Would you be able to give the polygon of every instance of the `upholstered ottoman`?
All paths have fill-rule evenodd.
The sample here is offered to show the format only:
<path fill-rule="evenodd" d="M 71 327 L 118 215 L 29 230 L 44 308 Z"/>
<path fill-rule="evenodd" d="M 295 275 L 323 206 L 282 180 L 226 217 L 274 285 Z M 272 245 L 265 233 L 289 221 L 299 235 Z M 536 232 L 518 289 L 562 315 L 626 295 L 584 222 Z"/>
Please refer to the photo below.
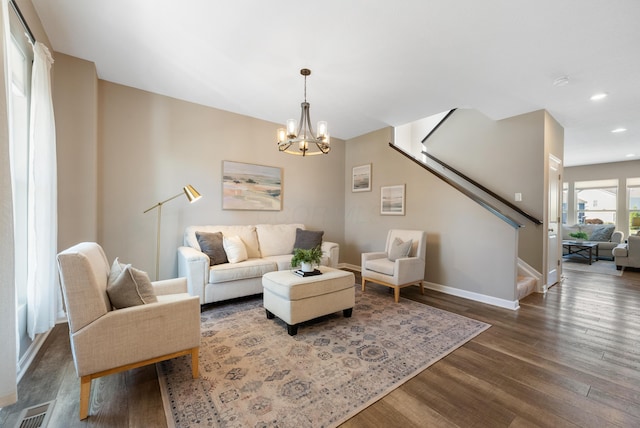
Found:
<path fill-rule="evenodd" d="M 296 335 L 299 323 L 342 310 L 345 317 L 350 317 L 355 303 L 355 278 L 353 273 L 327 267 L 320 266 L 321 275 L 302 277 L 297 275 L 290 270 L 276 271 L 264 274 L 262 278 L 264 305 L 268 319 L 273 319 L 275 315 L 287 324 L 288 335 Z"/>

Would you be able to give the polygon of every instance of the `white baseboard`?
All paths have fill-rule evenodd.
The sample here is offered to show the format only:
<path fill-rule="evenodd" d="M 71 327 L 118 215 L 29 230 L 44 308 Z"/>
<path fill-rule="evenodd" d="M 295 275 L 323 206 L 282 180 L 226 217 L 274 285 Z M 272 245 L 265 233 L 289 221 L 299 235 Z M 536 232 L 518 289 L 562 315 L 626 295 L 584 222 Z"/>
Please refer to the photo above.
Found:
<path fill-rule="evenodd" d="M 17 378 L 17 382 L 21 382 L 20 381 L 22 377 L 33 361 L 44 342 L 50 333 L 51 329 L 46 332 L 36 335 L 36 336 L 29 347 L 20 359 L 18 363 Z"/>
<path fill-rule="evenodd" d="M 423 281 L 424 287 L 432 290 L 459 297 L 507 309 L 512 310 L 519 310 L 519 300 L 511 301 L 507 300 L 481 294 L 461 289 Z"/>
<path fill-rule="evenodd" d="M 11 393 L 4 396 L 0 396 L 0 408 L 8 406 L 16 403 L 18 398 L 16 393 Z"/>
<path fill-rule="evenodd" d="M 352 270 L 359 272 L 361 271 L 361 267 L 357 265 L 353 265 L 348 263 L 339 263 L 337 267 L 341 269 L 344 268 Z"/>
<path fill-rule="evenodd" d="M 493 297 L 460 289 L 429 282 L 423 281 L 424 287 L 432 290 L 459 297 L 511 310 L 519 310 L 519 300 L 510 301 Z M 337 266 L 340 268 L 344 268 L 360 272 L 362 267 L 346 263 L 341 263 Z"/>

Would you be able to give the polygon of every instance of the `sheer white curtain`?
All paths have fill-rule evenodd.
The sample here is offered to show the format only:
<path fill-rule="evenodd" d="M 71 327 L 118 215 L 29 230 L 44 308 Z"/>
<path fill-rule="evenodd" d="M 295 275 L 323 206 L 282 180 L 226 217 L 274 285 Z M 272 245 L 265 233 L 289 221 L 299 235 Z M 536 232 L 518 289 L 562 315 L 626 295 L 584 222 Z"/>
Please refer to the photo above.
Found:
<path fill-rule="evenodd" d="M 29 158 L 30 170 L 29 174 L 28 259 L 29 268 L 27 278 L 27 328 L 29 336 L 33 339 L 36 334 L 46 332 L 55 325 L 57 298 L 57 269 L 56 265 L 57 241 L 57 182 L 55 126 L 52 100 L 50 71 L 53 60 L 47 47 L 39 42 L 33 45 L 34 55 L 32 74 L 29 149 Z"/>

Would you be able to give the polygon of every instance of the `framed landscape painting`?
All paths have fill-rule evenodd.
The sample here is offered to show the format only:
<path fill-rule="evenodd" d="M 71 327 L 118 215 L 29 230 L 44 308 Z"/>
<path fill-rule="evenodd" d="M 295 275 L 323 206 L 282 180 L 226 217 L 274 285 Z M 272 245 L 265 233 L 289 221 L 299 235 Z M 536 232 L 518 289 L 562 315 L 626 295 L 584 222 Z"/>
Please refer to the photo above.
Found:
<path fill-rule="evenodd" d="M 371 164 L 366 164 L 368 165 L 364 165 L 353 167 L 352 172 L 352 192 L 358 192 L 371 191 Z"/>
<path fill-rule="evenodd" d="M 405 215 L 405 184 L 400 185 L 388 186 L 381 187 L 381 209 L 380 213 L 383 215 Z"/>
<path fill-rule="evenodd" d="M 282 168 L 229 161 L 223 161 L 222 176 L 222 209 L 229 210 L 242 210 L 275 211 L 282 210 Z"/>

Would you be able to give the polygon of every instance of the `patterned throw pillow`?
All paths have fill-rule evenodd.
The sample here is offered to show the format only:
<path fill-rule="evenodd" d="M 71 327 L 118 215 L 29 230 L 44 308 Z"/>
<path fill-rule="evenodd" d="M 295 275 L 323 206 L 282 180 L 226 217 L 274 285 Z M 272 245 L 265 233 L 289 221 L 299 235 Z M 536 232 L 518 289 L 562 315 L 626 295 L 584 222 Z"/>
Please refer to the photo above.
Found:
<path fill-rule="evenodd" d="M 594 227 L 591 235 L 589 239 L 591 241 L 597 241 L 606 242 L 610 241 L 612 235 L 614 231 L 615 227 L 614 225 L 604 225 L 602 226 L 598 226 Z"/>
<path fill-rule="evenodd" d="M 408 257 L 410 251 L 412 246 L 412 238 L 404 243 L 400 238 L 396 237 L 390 247 L 388 255 L 388 260 L 394 261 L 400 258 Z"/>
<path fill-rule="evenodd" d="M 228 263 L 228 259 L 223 244 L 223 236 L 222 232 L 217 232 L 213 233 L 196 231 L 196 235 L 201 251 L 209 256 L 211 266 L 226 263 Z"/>
<path fill-rule="evenodd" d="M 121 264 L 116 257 L 112 266 L 110 273 L 106 290 L 112 306 L 116 309 L 120 309 L 132 306 L 140 305 L 157 302 L 153 287 L 147 273 L 132 267 L 130 264 Z"/>

